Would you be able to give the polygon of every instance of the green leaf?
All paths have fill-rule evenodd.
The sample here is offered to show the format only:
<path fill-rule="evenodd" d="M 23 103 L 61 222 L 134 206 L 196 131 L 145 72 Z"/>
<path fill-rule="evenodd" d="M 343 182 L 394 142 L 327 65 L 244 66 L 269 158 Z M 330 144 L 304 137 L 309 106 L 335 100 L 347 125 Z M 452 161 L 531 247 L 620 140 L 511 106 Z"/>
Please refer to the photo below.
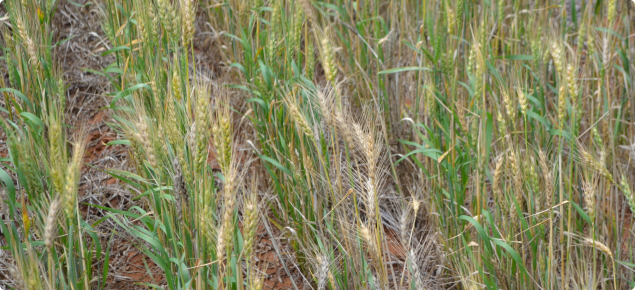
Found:
<path fill-rule="evenodd" d="M 628 262 L 624 261 L 616 260 L 617 263 L 630 267 L 635 268 L 635 264 Z"/>
<path fill-rule="evenodd" d="M 140 188 L 141 186 L 142 185 L 129 179 L 123 176 L 121 176 L 123 175 L 127 175 L 132 174 L 133 178 L 133 179 L 138 178 L 144 179 L 143 178 L 137 175 L 128 172 L 112 169 L 110 171 L 99 168 L 87 163 L 83 163 L 86 165 L 92 168 L 106 173 L 122 181 L 123 181 L 136 188 Z M 147 181 L 143 180 L 140 182 L 144 183 Z M 122 175 L 118 175 L 119 173 L 123 173 L 122 174 Z"/>
<path fill-rule="evenodd" d="M 8 200 L 11 210 L 12 213 L 13 211 L 16 195 L 15 186 L 10 176 L 0 167 L 0 178 L 3 182 L 7 190 Z"/>
<path fill-rule="evenodd" d="M 260 105 L 263 109 L 267 110 L 268 108 L 264 100 L 263 100 L 259 98 L 249 98 L 251 99 L 247 100 L 248 104 L 250 102 L 254 102 Z"/>
<path fill-rule="evenodd" d="M 250 89 L 247 87 L 243 85 L 228 85 L 227 87 L 231 88 L 235 88 L 243 90 L 248 92 L 252 92 L 252 89 Z"/>
<path fill-rule="evenodd" d="M 425 156 L 429 157 L 437 161 L 439 157 L 444 153 L 440 151 L 441 150 L 430 148 L 422 148 L 424 149 L 420 149 L 414 150 L 408 153 L 401 158 L 395 163 L 398 163 L 402 161 L 411 155 L 420 153 Z"/>
<path fill-rule="evenodd" d="M 472 224 L 479 234 L 482 240 L 483 240 L 483 245 L 487 248 L 491 247 L 489 243 L 490 239 L 485 230 L 480 224 L 480 223 L 473 218 L 465 215 L 461 215 L 460 217 L 459 215 L 459 220 L 464 220 Z"/>
<path fill-rule="evenodd" d="M 267 66 L 260 60 L 259 61 L 260 71 L 261 71 L 263 78 L 264 79 L 268 89 L 271 89 L 272 87 L 272 76 L 271 76 Z"/>
<path fill-rule="evenodd" d="M 540 100 L 535 97 L 531 94 L 530 93 L 527 97 L 537 108 L 542 109 L 543 107 L 543 106 Z"/>
<path fill-rule="evenodd" d="M 101 218 L 96 221 L 92 224 L 90 226 L 94 228 L 95 227 L 102 223 L 103 222 L 109 218 L 106 216 L 105 216 Z M 83 203 L 81 204 L 88 205 L 90 204 Z"/>
<path fill-rule="evenodd" d="M 44 129 L 44 125 L 41 119 L 35 115 L 31 113 L 27 112 L 23 112 L 19 115 L 27 119 L 32 122 L 39 127 L 37 131 L 40 132 Z"/>
<path fill-rule="evenodd" d="M 36 246 L 43 246 L 45 245 L 44 241 L 28 241 L 28 245 L 29 243 L 30 245 L 35 247 Z M 23 245 L 26 250 L 27 243 L 23 243 L 22 245 Z"/>
<path fill-rule="evenodd" d="M 402 40 L 403 43 L 414 51 L 418 53 L 419 52 L 420 52 L 413 44 L 408 41 L 404 39 L 405 40 Z"/>
<path fill-rule="evenodd" d="M 458 82 L 459 84 L 465 88 L 468 92 L 469 96 L 473 96 L 474 94 L 474 90 L 467 84 L 463 82 L 459 81 Z"/>
<path fill-rule="evenodd" d="M 128 96 L 133 92 L 141 88 L 144 88 L 151 92 L 151 88 L 148 84 L 142 83 L 139 84 L 136 84 L 130 87 L 129 87 L 122 91 L 116 94 L 116 95 L 110 103 L 110 108 L 114 108 L 115 103 L 120 99 Z"/>
<path fill-rule="evenodd" d="M 108 242 L 108 245 L 107 250 L 105 254 L 105 258 L 103 270 L 102 279 L 102 285 L 106 285 L 107 278 L 108 274 L 109 266 L 110 252 L 111 248 L 110 243 L 115 235 L 113 234 L 111 234 L 111 236 Z"/>
<path fill-rule="evenodd" d="M 544 118 L 536 113 L 532 111 L 527 111 L 526 114 L 529 117 L 536 120 L 545 126 L 547 130 L 551 130 L 551 124 Z"/>
<path fill-rule="evenodd" d="M 531 55 L 508 55 L 504 57 L 506 58 L 504 59 L 513 60 L 520 60 L 524 61 L 533 60 L 533 56 Z"/>
<path fill-rule="evenodd" d="M 120 145 L 124 145 L 131 146 L 131 142 L 128 140 L 116 140 L 106 143 L 107 146 Z"/>
<path fill-rule="evenodd" d="M 264 155 L 260 155 L 260 158 L 272 164 L 285 173 L 292 177 L 293 176 L 292 172 L 277 161 L 269 157 Z"/>
<path fill-rule="evenodd" d="M 100 71 L 84 68 L 81 69 L 84 71 L 89 72 L 100 76 L 104 76 L 105 78 L 106 74 Z"/>
<path fill-rule="evenodd" d="M 628 72 L 625 71 L 624 68 L 619 66 L 615 64 L 613 64 L 614 68 L 615 68 L 621 72 L 623 75 L 624 73 L 624 79 L 627 80 L 629 86 L 632 86 L 631 78 L 628 73 Z"/>
<path fill-rule="evenodd" d="M 183 262 L 183 261 L 174 257 L 171 257 L 167 259 L 169 260 L 169 261 L 175 264 L 177 269 L 180 270 L 180 276 L 185 279 L 188 279 L 189 277 L 189 272 L 185 269 L 187 269 L 187 267 Z M 186 288 L 184 289 L 188 289 L 190 288 Z"/>
<path fill-rule="evenodd" d="M 244 41 L 240 38 L 234 35 L 229 33 L 224 33 L 226 34 L 222 34 L 231 38 L 233 38 L 242 44 L 244 48 L 245 44 Z"/>
<path fill-rule="evenodd" d="M 110 109 L 117 111 L 121 111 L 131 113 L 135 113 L 137 112 L 133 109 L 129 107 L 125 106 L 115 106 Z"/>
<path fill-rule="evenodd" d="M 384 74 L 389 74 L 402 72 L 407 71 L 419 71 L 423 70 L 428 71 L 432 71 L 431 69 L 424 67 L 402 67 L 400 68 L 396 68 L 385 70 L 378 72 L 379 75 Z"/>
<path fill-rule="evenodd" d="M 525 267 L 522 259 L 518 253 L 509 245 L 501 240 L 497 239 L 492 239 L 492 241 L 503 248 L 509 253 L 519 266 L 524 272 L 524 273 L 528 273 Z"/>
<path fill-rule="evenodd" d="M 93 242 L 96 247 L 96 257 L 99 259 L 101 256 L 101 250 L 102 252 L 101 244 L 97 235 L 96 234 L 95 230 L 86 221 L 82 220 L 81 221 L 81 225 L 88 235 L 90 235 L 93 240 Z"/>
<path fill-rule="evenodd" d="M 125 50 L 129 50 L 131 49 L 127 46 L 117 46 L 119 47 L 115 47 L 102 53 L 101 56 L 104 56 L 118 51 Z"/>
<path fill-rule="evenodd" d="M 482 214 L 485 218 L 485 221 L 490 222 L 488 223 L 492 224 L 494 220 L 491 215 L 489 211 L 483 209 Z M 493 227 L 492 231 L 494 235 L 494 238 L 499 238 L 501 237 L 500 233 L 497 228 Z"/>
<path fill-rule="evenodd" d="M 145 218 L 141 218 L 142 215 L 137 214 L 127 211 L 120 210 L 102 206 L 91 204 L 86 203 L 86 205 L 100 209 L 110 212 L 123 215 L 134 219 L 139 219 L 143 220 Z"/>
<path fill-rule="evenodd" d="M 156 250 L 163 256 L 168 256 L 164 248 L 156 236 L 151 236 L 145 233 L 135 226 L 133 225 L 126 224 L 118 219 L 113 219 L 120 225 L 128 230 L 132 234 L 141 239 L 147 242 Z M 158 259 L 162 264 L 162 269 L 166 270 L 164 261 L 162 259 Z"/>
<path fill-rule="evenodd" d="M 11 88 L 0 88 L 0 92 L 8 92 L 16 95 L 17 96 L 25 102 L 30 109 L 33 110 L 33 106 L 30 100 L 21 92 L 15 89 Z"/>
<path fill-rule="evenodd" d="M 616 32 L 613 30 L 605 28 L 599 27 L 595 27 L 596 30 L 603 32 L 609 33 L 620 39 L 622 42 L 624 39 L 624 38 Z"/>
<path fill-rule="evenodd" d="M 420 144 L 410 141 L 399 139 L 398 141 L 403 144 L 412 146 L 420 148 L 426 148 Z"/>
<path fill-rule="evenodd" d="M 564 137 L 566 139 L 570 141 L 574 141 L 573 140 L 569 132 L 558 129 L 553 129 L 549 131 L 551 135 Z"/>
<path fill-rule="evenodd" d="M 499 71 L 490 61 L 486 61 L 486 66 L 487 66 L 490 73 L 495 76 L 495 77 L 499 83 L 503 83 L 503 80 L 501 75 Z"/>
<path fill-rule="evenodd" d="M 587 215 L 585 211 L 576 203 L 572 201 L 570 201 L 580 216 L 588 223 L 592 225 L 592 221 L 589 215 Z"/>
<path fill-rule="evenodd" d="M 243 65 L 239 63 L 233 63 L 229 66 L 232 67 L 234 67 L 238 69 L 245 75 L 247 75 L 247 71 Z"/>
<path fill-rule="evenodd" d="M 77 36 L 75 35 L 72 36 L 67 38 L 60 41 L 59 41 L 52 46 L 53 47 L 58 47 L 67 42 L 71 40 Z M 69 0 L 67 0 L 70 2 L 73 2 Z M 88 2 L 91 3 L 93 2 Z"/>
<path fill-rule="evenodd" d="M 120 176 L 126 177 L 141 182 L 145 182 L 145 179 L 142 177 L 138 175 L 127 171 L 112 169 L 110 169 L 109 172 L 110 173 L 116 174 Z"/>
<path fill-rule="evenodd" d="M 163 186 L 159 187 L 156 187 L 149 190 L 148 190 L 142 194 L 135 197 L 131 200 L 137 200 L 143 197 L 148 195 L 153 192 L 160 192 L 164 190 L 173 190 L 173 187 L 169 186 Z M 173 197 L 172 200 L 174 200 Z"/>
<path fill-rule="evenodd" d="M 486 137 L 485 135 L 486 141 L 485 145 L 486 151 L 486 160 L 488 160 L 490 155 L 492 139 L 493 137 L 493 118 L 491 114 L 487 112 L 486 129 Z"/>
<path fill-rule="evenodd" d="M 124 71 L 121 69 L 117 67 L 111 67 L 104 70 L 105 73 L 111 73 L 122 74 L 120 75 L 124 74 Z"/>

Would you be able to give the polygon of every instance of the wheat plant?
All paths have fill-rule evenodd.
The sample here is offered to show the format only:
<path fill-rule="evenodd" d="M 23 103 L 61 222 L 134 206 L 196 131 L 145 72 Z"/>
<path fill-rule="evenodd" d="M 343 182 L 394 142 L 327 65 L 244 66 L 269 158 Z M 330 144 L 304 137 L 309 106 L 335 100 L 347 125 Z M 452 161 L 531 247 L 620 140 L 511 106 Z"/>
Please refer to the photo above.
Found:
<path fill-rule="evenodd" d="M 101 54 L 114 60 L 99 73 L 109 80 L 107 110 L 114 120 L 108 125 L 123 137 L 109 144 L 127 145 L 131 171 L 104 169 L 134 192 L 135 206 L 122 210 L 93 204 L 126 231 L 118 234 L 132 241 L 162 272 L 157 280 L 144 286 L 165 289 L 268 289 L 266 267 L 256 251 L 262 233 L 270 238 L 292 289 L 629 289 L 635 286 L 634 174 L 635 104 L 633 81 L 635 6 L 631 1 L 528 0 L 482 1 L 200 0 L 105 0 L 97 4 L 109 48 Z M 64 122 L 65 87 L 48 32 L 56 2 L 28 0 L 5 3 L 11 24 L 2 28 L 7 79 L 3 78 L 3 128 L 8 135 L 9 158 L 2 159 L 2 176 L 9 213 L 2 225 L 15 266 L 13 288 L 84 289 L 106 287 L 108 260 L 97 272 L 103 250 L 90 225 L 83 221 L 77 202 L 83 143 L 81 134 L 69 139 Z M 216 67 L 211 70 L 200 59 L 203 50 L 215 55 Z M 283 239 L 291 253 L 279 251 Z"/>

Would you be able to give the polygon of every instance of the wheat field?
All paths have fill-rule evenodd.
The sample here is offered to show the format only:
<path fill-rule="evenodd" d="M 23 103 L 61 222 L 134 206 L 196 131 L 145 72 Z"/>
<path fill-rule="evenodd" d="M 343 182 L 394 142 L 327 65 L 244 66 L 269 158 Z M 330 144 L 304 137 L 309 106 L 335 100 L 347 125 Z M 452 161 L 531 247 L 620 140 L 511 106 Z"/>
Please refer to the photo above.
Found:
<path fill-rule="evenodd" d="M 633 289 L 635 285 L 635 86 L 635 1 L 623 0 L 143 0 L 0 0 L 0 120 L 0 289 L 297 289 L 469 289 Z"/>

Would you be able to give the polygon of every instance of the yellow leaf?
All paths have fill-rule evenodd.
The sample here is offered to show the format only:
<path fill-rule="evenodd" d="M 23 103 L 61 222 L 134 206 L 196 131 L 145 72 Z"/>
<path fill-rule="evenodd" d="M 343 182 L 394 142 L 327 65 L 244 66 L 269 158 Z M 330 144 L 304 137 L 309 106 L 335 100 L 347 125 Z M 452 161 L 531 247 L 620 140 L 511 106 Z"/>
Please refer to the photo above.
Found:
<path fill-rule="evenodd" d="M 31 223 L 29 218 L 25 200 L 24 197 L 24 192 L 21 196 L 22 216 L 25 229 L 26 236 L 28 236 Z"/>
<path fill-rule="evenodd" d="M 452 151 L 453 148 L 451 148 L 441 156 L 438 159 L 438 163 L 442 163 L 440 162 L 445 158 L 448 153 Z"/>
<path fill-rule="evenodd" d="M 44 20 L 45 16 L 42 10 L 38 7 L 37 10 L 38 17 L 41 24 Z"/>

